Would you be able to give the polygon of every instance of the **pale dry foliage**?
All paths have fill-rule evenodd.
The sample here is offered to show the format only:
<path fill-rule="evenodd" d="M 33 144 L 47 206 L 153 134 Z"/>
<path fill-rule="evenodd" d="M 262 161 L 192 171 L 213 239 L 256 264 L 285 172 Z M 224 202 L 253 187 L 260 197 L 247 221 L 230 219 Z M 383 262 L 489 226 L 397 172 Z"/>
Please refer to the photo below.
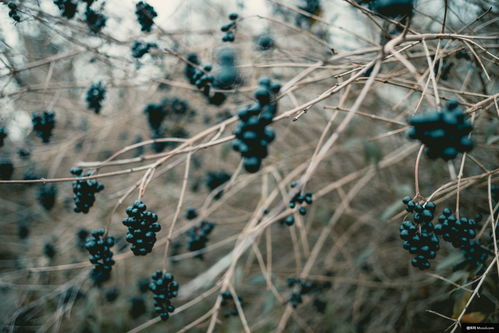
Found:
<path fill-rule="evenodd" d="M 191 1 L 209 14 L 212 29 L 170 30 L 156 26 L 147 38 L 161 47 L 154 57 L 146 56 L 141 69 L 130 55 L 130 46 L 141 34 L 116 39 L 110 30 L 90 38 L 85 25 L 77 20 L 69 21 L 37 9 L 37 1 L 25 1 L 19 8 L 24 21 L 16 25 L 23 50 L 15 50 L 2 42 L 2 122 L 13 121 L 16 112 L 55 109 L 58 121 L 51 143 L 44 146 L 32 133 L 24 140 L 32 145 L 32 159 L 23 161 L 14 155 L 21 142 L 7 141 L 1 152 L 10 155 L 17 167 L 12 181 L 0 181 L 1 228 L 0 319 L 5 332 L 59 331 L 64 332 L 178 332 L 440 332 L 466 318 L 498 322 L 498 256 L 488 256 L 485 271 L 478 275 L 452 268 L 460 259 L 459 251 L 444 243 L 430 270 L 422 272 L 410 266 L 410 255 L 402 249 L 397 230 L 405 214 L 400 200 L 405 194 L 437 202 L 437 212 L 447 206 L 465 216 L 484 215 L 480 236 L 485 239 L 497 223 L 497 204 L 490 192 L 499 179 L 498 159 L 497 48 L 497 8 L 487 1 L 477 1 L 471 13 L 442 0 L 438 12 L 425 10 L 425 1 L 420 1 L 409 28 L 398 34 L 388 34 L 397 22 L 383 19 L 350 0 L 342 2 L 360 24 L 369 26 L 373 37 L 351 33 L 323 16 L 313 17 L 311 27 L 297 28 L 292 19 L 301 13 L 294 2 L 267 1 L 285 13 L 271 16 L 242 16 L 234 44 L 244 84 L 232 92 L 223 107 L 212 107 L 183 76 L 186 54 L 196 51 L 205 64 L 213 62 L 221 46 L 219 26 L 227 22 L 218 2 Z M 127 229 L 121 224 L 127 206 L 139 197 L 160 217 L 162 230 L 152 253 L 142 258 L 114 248 L 116 262 L 110 280 L 99 290 L 88 277 L 91 267 L 86 254 L 75 247 L 77 229 L 107 228 L 109 234 L 123 238 Z M 272 125 L 278 134 L 260 171 L 255 174 L 246 173 L 230 144 L 238 108 L 254 101 L 252 93 L 261 74 L 279 80 L 283 86 L 279 99 L 279 114 Z M 406 139 L 407 116 L 440 107 L 454 98 L 462 104 L 473 123 L 474 150 L 449 163 L 430 160 L 420 152 L 420 144 Z M 179 123 L 191 136 L 157 155 L 150 149 L 152 140 L 133 145 L 138 135 L 146 141 L 151 134 L 142 111 L 148 103 L 161 101 L 165 96 L 186 99 L 198 115 Z M 136 320 L 128 317 L 129 299 L 138 295 L 137 280 L 150 276 L 157 268 L 172 272 L 181 285 L 174 315 L 164 324 L 152 313 L 152 295 L 145 295 L 148 312 Z M 93 176 L 106 186 L 88 215 L 73 214 L 70 168 L 77 165 L 98 171 Z M 204 219 L 217 223 L 201 262 L 186 250 L 172 251 L 172 244 L 188 242 L 184 232 Z M 319 295 L 304 296 L 304 303 L 294 310 L 287 302 L 292 291 L 285 282 L 289 276 L 332 283 L 332 287 Z M 100 116 L 86 109 L 83 96 L 94 78 L 79 79 L 75 73 L 86 69 L 103 82 L 108 92 Z M 218 201 L 202 182 L 207 171 L 222 169 L 233 174 Z M 57 182 L 58 194 L 56 206 L 47 213 L 35 200 L 39 182 Z M 277 44 L 273 51 L 256 51 L 251 22 L 267 25 Z M 288 208 L 288 201 L 296 189 L 314 192 L 314 201 L 305 217 Z M 237 317 L 225 318 L 219 295 L 224 290 L 244 298 Z M 43 246 L 49 240 L 54 242 L 58 252 L 52 261 L 43 256 Z M 112 287 L 119 287 L 120 294 L 115 304 L 104 301 L 104 291 Z M 26 241 L 17 239 L 18 224 L 29 223 L 30 236 Z M 186 207 L 195 207 L 201 215 L 191 222 L 182 217 Z M 445 81 L 433 67 L 455 63 Z M 33 168 L 43 180 L 21 181 L 24 172 Z M 350 37 L 360 46 L 350 51 L 336 47 Z M 318 313 L 312 304 L 317 297 L 327 302 L 325 314 Z M 293 213 L 297 222 L 290 228 L 279 221 Z M 459 50 L 466 50 L 471 60 L 455 58 Z M 345 39 L 329 44 L 340 30 Z M 233 115 L 226 119 L 216 116 L 227 109 Z M 86 296 L 77 299 L 78 290 Z M 298 187 L 289 187 L 297 179 Z"/>

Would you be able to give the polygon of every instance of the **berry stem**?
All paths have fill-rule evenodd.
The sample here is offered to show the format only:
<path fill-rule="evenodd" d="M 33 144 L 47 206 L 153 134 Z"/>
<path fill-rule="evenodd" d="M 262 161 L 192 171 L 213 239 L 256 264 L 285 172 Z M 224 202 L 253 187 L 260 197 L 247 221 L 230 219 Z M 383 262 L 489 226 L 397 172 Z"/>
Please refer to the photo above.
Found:
<path fill-rule="evenodd" d="M 188 153 L 186 159 L 186 163 L 182 186 L 178 202 L 174 216 L 166 239 L 165 246 L 163 264 L 163 271 L 166 272 L 168 264 L 168 251 L 171 240 L 176 222 L 180 213 L 184 198 L 187 186 L 188 178 L 190 169 L 191 153 Z"/>
<path fill-rule="evenodd" d="M 419 149 L 415 164 L 415 190 L 416 194 L 415 197 L 416 197 L 420 196 L 419 177 L 419 167 L 422 154 L 424 150 L 424 145 L 421 145 L 420 149 Z"/>

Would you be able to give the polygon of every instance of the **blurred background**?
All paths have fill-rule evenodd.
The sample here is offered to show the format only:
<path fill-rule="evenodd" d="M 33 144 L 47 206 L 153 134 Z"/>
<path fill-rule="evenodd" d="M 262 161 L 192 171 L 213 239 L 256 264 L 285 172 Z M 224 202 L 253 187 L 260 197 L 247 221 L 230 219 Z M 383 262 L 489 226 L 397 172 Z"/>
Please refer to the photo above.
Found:
<path fill-rule="evenodd" d="M 406 16 L 380 17 L 374 8 L 376 1 L 313 0 L 220 0 L 148 1 L 157 15 L 136 15 L 138 1 L 98 0 L 92 1 L 0 0 L 0 129 L 6 133 L 0 152 L 0 179 L 15 181 L 0 183 L 0 322 L 3 332 L 199 332 L 442 332 L 457 318 L 469 322 L 498 322 L 498 268 L 494 266 L 494 238 L 490 230 L 497 221 L 499 144 L 497 98 L 497 2 L 416 0 L 410 21 Z M 445 206 L 467 217 L 482 216 L 478 237 L 489 255 L 481 267 L 468 266 L 462 252 L 444 241 L 430 269 L 421 271 L 411 266 L 411 255 L 402 248 L 398 227 L 407 216 L 401 198 L 415 195 L 417 182 L 421 201 L 434 200 L 438 217 Z M 407 139 L 407 119 L 412 115 L 441 108 L 456 99 L 473 121 L 473 152 L 449 162 L 418 156 L 419 143 Z M 271 125 L 276 135 L 258 173 L 247 173 L 241 165 L 241 156 L 231 148 L 239 110 L 256 102 L 254 92 L 263 76 L 280 83 L 277 117 Z M 122 223 L 126 210 L 139 197 L 158 217 L 162 227 L 151 254 L 134 257 L 125 239 L 127 229 Z M 84 242 L 91 231 L 103 228 L 116 239 L 111 279 L 98 285 L 90 276 L 92 268 Z M 159 320 L 148 285 L 154 271 L 166 268 L 180 284 L 179 296 L 171 301 L 177 309 L 165 323 Z M 105 186 L 86 215 L 74 211 L 71 167 L 81 167 Z M 397 45 L 397 49 L 417 72 L 397 57 L 387 55 L 364 97 L 363 91 L 381 47 L 401 35 L 437 34 L 442 32 L 461 37 L 414 39 Z M 196 86 L 187 74 L 189 66 L 212 76 L 209 92 Z M 33 114 L 55 113 L 54 129 L 33 127 Z M 312 195 L 311 203 L 288 207 L 297 189 Z M 297 307 L 291 306 L 298 290 L 298 278 L 310 285 Z M 202 221 L 214 223 L 213 231 L 196 244 Z M 140 16 L 153 20 L 149 32 L 138 20 Z M 234 298 L 221 302 L 220 293 L 229 290 Z M 471 295 L 480 282 L 480 298 Z M 229 20 L 229 13 L 238 13 L 238 20 Z M 231 32 L 234 41 L 222 41 Z M 232 21 L 229 32 L 220 30 Z M 402 32 L 409 21 L 410 31 Z M 415 180 L 415 164 L 420 170 Z M 285 223 L 290 215 L 295 223 Z"/>

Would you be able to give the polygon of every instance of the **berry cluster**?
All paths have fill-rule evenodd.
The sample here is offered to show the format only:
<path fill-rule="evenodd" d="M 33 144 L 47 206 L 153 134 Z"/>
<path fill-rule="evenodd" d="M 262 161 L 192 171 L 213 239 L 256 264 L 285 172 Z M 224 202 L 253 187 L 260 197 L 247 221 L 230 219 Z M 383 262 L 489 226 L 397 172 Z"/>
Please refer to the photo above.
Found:
<path fill-rule="evenodd" d="M 149 289 L 153 292 L 154 304 L 154 308 L 157 314 L 159 314 L 162 320 L 166 321 L 169 317 L 169 313 L 174 313 L 175 307 L 171 303 L 171 299 L 176 297 L 178 295 L 179 283 L 174 280 L 174 276 L 169 273 L 164 273 L 158 270 L 152 276 L 152 281 L 149 285 Z"/>
<path fill-rule="evenodd" d="M 305 0 L 305 4 L 297 7 L 300 9 L 311 14 L 318 16 L 321 14 L 322 8 L 320 2 L 320 0 Z M 309 25 L 316 21 L 313 20 L 313 19 L 307 16 L 300 14 L 298 14 L 296 18 L 296 25 L 300 27 L 302 26 L 304 20 L 305 21 L 309 24 Z"/>
<path fill-rule="evenodd" d="M 31 155 L 31 151 L 28 149 L 23 147 L 19 147 L 17 150 L 17 152 L 18 156 L 22 159 L 29 159 Z"/>
<path fill-rule="evenodd" d="M 59 9 L 62 13 L 61 14 L 62 16 L 67 18 L 68 19 L 72 19 L 75 15 L 77 11 L 77 7 L 78 3 L 73 2 L 73 0 L 53 0 L 53 2 Z"/>
<path fill-rule="evenodd" d="M 90 234 L 90 231 L 84 228 L 80 228 L 77 232 L 76 234 L 76 238 L 77 242 L 76 244 L 78 248 L 82 250 L 85 249 L 86 240 Z"/>
<path fill-rule="evenodd" d="M 218 170 L 220 171 L 208 171 L 206 177 L 206 181 L 205 179 L 206 186 L 210 192 L 215 190 L 216 189 L 217 189 L 226 183 L 231 179 L 231 174 L 230 174 L 223 170 Z M 220 190 L 214 197 L 215 201 L 221 198 L 223 194 L 223 190 Z"/>
<path fill-rule="evenodd" d="M 209 74 L 212 69 L 212 65 L 206 65 L 201 68 L 198 68 L 201 64 L 197 54 L 192 53 L 187 56 L 188 63 L 186 66 L 184 73 L 187 78 L 191 84 L 196 86 L 208 100 L 210 104 L 218 106 L 222 105 L 226 99 L 226 95 L 220 92 L 212 92 L 213 83 L 215 79 L 213 75 Z"/>
<path fill-rule="evenodd" d="M 141 58 L 153 48 L 158 48 L 158 46 L 156 43 L 148 42 L 135 41 L 131 48 L 133 57 L 139 59 Z"/>
<path fill-rule="evenodd" d="M 322 292 L 332 287 L 330 282 L 323 282 L 323 283 L 312 281 L 312 282 L 304 280 L 300 278 L 293 277 L 287 279 L 287 284 L 289 288 L 293 288 L 297 287 L 299 289 L 292 293 L 289 300 L 292 307 L 296 309 L 298 305 L 303 302 L 303 295 Z"/>
<path fill-rule="evenodd" d="M 94 111 L 95 114 L 99 114 L 101 109 L 102 109 L 102 103 L 105 97 L 106 91 L 105 87 L 102 85 L 102 81 L 91 85 L 87 92 L 86 97 L 87 108 Z"/>
<path fill-rule="evenodd" d="M 279 83 L 272 83 L 269 78 L 264 77 L 259 80 L 259 87 L 255 92 L 255 96 L 257 103 L 247 106 L 238 112 L 239 122 L 237 127 L 234 132 L 236 138 L 233 143 L 233 149 L 239 152 L 243 158 L 243 165 L 246 171 L 251 173 L 255 173 L 260 169 L 262 161 L 268 154 L 268 145 L 275 139 L 275 131 L 269 126 L 277 112 L 277 102 L 275 98 L 281 87 Z"/>
<path fill-rule="evenodd" d="M 55 113 L 51 111 L 43 111 L 43 114 L 35 113 L 32 116 L 32 120 L 33 128 L 37 136 L 41 138 L 43 143 L 48 143 L 49 141 L 56 123 L 55 117 Z"/>
<path fill-rule="evenodd" d="M 465 261 L 475 267 L 479 267 L 483 265 L 488 256 L 487 252 L 483 249 L 480 241 L 475 239 L 477 234 L 476 230 L 481 219 L 481 215 L 477 215 L 475 219 L 463 217 L 459 218 L 452 215 L 452 209 L 446 208 L 442 211 L 442 215 L 438 218 L 440 223 L 435 226 L 435 233 L 440 236 L 446 241 L 451 243 L 453 247 L 461 249 L 465 257 Z"/>
<path fill-rule="evenodd" d="M 145 32 L 149 32 L 152 30 L 152 26 L 154 23 L 154 18 L 158 15 L 152 6 L 147 3 L 143 1 L 141 1 L 136 4 L 136 9 L 135 13 L 137 17 L 137 19 L 141 27 L 141 31 Z"/>
<path fill-rule="evenodd" d="M 375 0 L 367 1 L 363 0 L 364 3 L 369 2 L 369 9 L 373 10 L 380 14 L 385 16 L 394 18 L 396 17 L 411 16 L 413 9 L 415 0 Z"/>
<path fill-rule="evenodd" d="M 410 261 L 412 265 L 422 270 L 431 267 L 429 259 L 434 259 L 440 247 L 439 244 L 439 240 L 434 230 L 434 226 L 432 222 L 436 206 L 432 201 L 422 205 L 415 202 L 408 196 L 401 199 L 406 206 L 406 210 L 412 214 L 413 221 L 405 220 L 400 227 L 400 237 L 403 241 L 403 248 L 417 256 Z"/>
<path fill-rule="evenodd" d="M 310 191 L 304 194 L 303 195 L 301 191 L 297 191 L 290 200 L 289 205 L 290 208 L 293 209 L 298 205 L 301 205 L 298 210 L 298 211 L 301 215 L 306 215 L 307 211 L 306 207 L 302 205 L 305 203 L 309 205 L 312 204 L 313 200 L 313 195 Z"/>
<path fill-rule="evenodd" d="M 0 157 L 0 179 L 5 180 L 10 180 L 14 172 L 14 166 L 11 160 L 7 157 Z"/>
<path fill-rule="evenodd" d="M 224 42 L 233 42 L 235 39 L 235 32 L 237 28 L 237 24 L 236 20 L 240 17 L 237 13 L 230 13 L 228 17 L 231 22 L 222 26 L 221 29 L 222 32 L 225 32 L 225 34 L 222 38 L 223 43 Z"/>
<path fill-rule="evenodd" d="M 446 208 L 442 211 L 442 215 L 438 219 L 440 223 L 435 226 L 435 233 L 440 236 L 446 241 L 451 243 L 454 248 L 464 248 L 469 247 L 473 239 L 477 234 L 475 230 L 478 226 L 477 224 L 481 218 L 479 215 L 477 220 L 464 217 L 459 218 L 459 219 L 452 215 L 452 211 L 448 208 Z"/>
<path fill-rule="evenodd" d="M 221 300 L 221 305 L 225 307 L 226 306 L 232 305 L 230 309 L 226 312 L 224 313 L 224 317 L 236 316 L 238 315 L 238 311 L 234 301 L 234 299 L 230 291 L 226 291 L 221 293 L 222 301 Z M 239 302 L 242 308 L 243 305 L 243 299 L 239 296 L 237 296 Z"/>
<path fill-rule="evenodd" d="M 105 186 L 101 184 L 95 179 L 90 179 L 88 180 L 80 180 L 72 182 L 74 196 L 73 198 L 75 206 L 74 207 L 74 212 L 87 214 L 93 205 L 95 201 L 95 194 L 103 190 Z M 71 168 L 70 173 L 78 177 L 83 177 L 90 176 L 93 174 L 91 172 L 84 174 L 83 169 L 79 168 Z"/>
<path fill-rule="evenodd" d="M 192 220 L 198 217 L 197 209 L 190 207 L 188 209 L 187 207 L 185 214 L 185 218 L 188 220 Z"/>
<path fill-rule="evenodd" d="M 1 148 L 4 144 L 4 142 L 5 138 L 9 135 L 8 134 L 4 127 L 0 127 L 0 146 Z"/>
<path fill-rule="evenodd" d="M 13 2 L 9 2 L 7 5 L 9 9 L 9 13 L 8 14 L 14 21 L 19 22 L 20 22 L 20 16 L 17 10 L 18 9 L 17 4 Z"/>
<path fill-rule="evenodd" d="M 129 300 L 130 306 L 129 310 L 129 314 L 133 319 L 137 319 L 138 318 L 147 312 L 147 309 L 145 300 L 143 296 L 134 296 Z"/>
<path fill-rule="evenodd" d="M 199 251 L 203 250 L 206 246 L 207 242 L 210 241 L 208 237 L 215 227 L 215 224 L 210 222 L 205 221 L 201 221 L 200 226 L 195 226 L 186 232 L 189 238 L 188 243 L 188 250 L 192 252 Z M 200 252 L 195 257 L 202 260 L 204 259 L 204 253 Z"/>
<path fill-rule="evenodd" d="M 126 237 L 127 241 L 132 244 L 130 248 L 136 256 L 141 255 L 143 256 L 151 252 L 156 240 L 156 235 L 154 235 L 162 229 L 158 221 L 158 216 L 153 212 L 146 210 L 146 206 L 142 201 L 138 200 L 134 202 L 134 204 L 126 209 L 127 217 L 122 220 L 123 224 L 129 228 Z"/>
<path fill-rule="evenodd" d="M 89 253 L 89 260 L 94 266 L 91 273 L 91 277 L 95 284 L 99 285 L 109 280 L 111 275 L 112 266 L 114 265 L 113 254 L 111 248 L 115 243 L 114 237 L 110 236 L 103 237 L 105 233 L 104 229 L 100 229 L 91 232 L 91 236 L 87 238 L 85 246 Z"/>
<path fill-rule="evenodd" d="M 257 45 L 257 49 L 261 51 L 265 51 L 270 50 L 274 48 L 275 44 L 274 40 L 270 34 L 265 33 L 265 34 L 260 35 L 257 39 L 256 43 Z"/>
<path fill-rule="evenodd" d="M 148 123 L 151 129 L 155 133 L 160 133 L 163 122 L 167 116 L 172 118 L 176 122 L 180 121 L 183 117 L 195 115 L 195 111 L 190 111 L 189 103 L 179 98 L 175 97 L 173 98 L 167 98 L 163 99 L 161 103 L 157 104 L 150 103 L 146 107 L 143 112 L 146 114 Z"/>
<path fill-rule="evenodd" d="M 118 298 L 119 294 L 119 290 L 117 287 L 114 287 L 107 289 L 104 294 L 105 298 L 107 302 L 112 303 Z"/>
<path fill-rule="evenodd" d="M 85 21 L 90 31 L 97 34 L 98 33 L 104 28 L 106 24 L 107 18 L 106 16 L 90 8 L 90 6 L 87 6 L 85 13 Z"/>
<path fill-rule="evenodd" d="M 412 126 L 408 132 L 409 139 L 419 139 L 425 146 L 425 153 L 429 158 L 434 159 L 439 157 L 447 161 L 455 158 L 458 153 L 469 152 L 473 147 L 473 141 L 467 136 L 473 128 L 472 124 L 465 119 L 465 115 L 457 101 L 448 102 L 446 109 L 440 112 L 435 111 L 413 116 L 407 122 Z"/>
<path fill-rule="evenodd" d="M 48 242 L 44 244 L 43 252 L 46 257 L 50 259 L 53 259 L 57 253 L 57 251 L 54 243 L 52 242 Z"/>
<path fill-rule="evenodd" d="M 38 188 L 37 195 L 37 199 L 40 204 L 44 209 L 48 211 L 52 209 L 54 206 L 56 201 L 57 191 L 57 187 L 53 184 L 40 184 Z"/>
<path fill-rule="evenodd" d="M 236 54 L 234 50 L 230 48 L 223 48 L 217 55 L 217 61 L 220 67 L 220 68 L 216 73 L 214 77 L 213 87 L 219 89 L 227 90 L 232 89 L 241 82 L 240 76 L 236 67 Z"/>

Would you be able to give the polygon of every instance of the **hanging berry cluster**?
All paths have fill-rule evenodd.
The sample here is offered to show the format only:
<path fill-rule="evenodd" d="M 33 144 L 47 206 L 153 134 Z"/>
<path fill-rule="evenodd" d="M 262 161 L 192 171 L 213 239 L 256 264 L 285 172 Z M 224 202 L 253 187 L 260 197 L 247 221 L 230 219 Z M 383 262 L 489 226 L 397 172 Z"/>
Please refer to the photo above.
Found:
<path fill-rule="evenodd" d="M 242 82 L 240 76 L 236 66 L 236 52 L 231 48 L 223 48 L 217 55 L 217 61 L 219 68 L 214 76 L 213 87 L 218 89 L 227 90 L 235 88 L 238 83 Z"/>
<path fill-rule="evenodd" d="M 87 238 L 85 246 L 89 253 L 89 260 L 94 266 L 90 276 L 96 285 L 100 285 L 110 279 L 112 267 L 115 262 L 113 259 L 113 253 L 110 248 L 115 244 L 115 239 L 111 236 L 104 237 L 104 229 L 100 229 L 91 232 L 91 236 Z"/>
<path fill-rule="evenodd" d="M 5 128 L 4 127 L 0 127 L 0 147 L 3 147 L 5 138 L 9 135 L 8 134 Z"/>
<path fill-rule="evenodd" d="M 90 31 L 94 33 L 99 33 L 106 24 L 107 18 L 105 15 L 98 12 L 91 8 L 91 5 L 95 2 L 91 0 L 83 0 L 86 4 L 85 17 L 85 21 Z M 78 10 L 78 1 L 68 0 L 53 0 L 53 3 L 58 7 L 61 12 L 62 16 L 68 19 L 72 19 L 76 14 Z"/>
<path fill-rule="evenodd" d="M 87 108 L 94 111 L 95 114 L 99 114 L 101 109 L 102 109 L 102 103 L 104 99 L 106 94 L 106 90 L 101 81 L 97 83 L 91 85 L 87 92 L 86 97 Z"/>
<path fill-rule="evenodd" d="M 257 103 L 247 106 L 238 112 L 239 122 L 234 132 L 236 138 L 233 143 L 233 149 L 241 154 L 243 161 L 243 165 L 246 171 L 251 173 L 255 173 L 260 169 L 262 161 L 268 154 L 268 145 L 275 139 L 275 131 L 269 126 L 277 112 L 277 102 L 275 98 L 281 87 L 279 83 L 272 83 L 270 79 L 264 77 L 259 80 L 259 86 L 255 92 L 255 96 Z"/>
<path fill-rule="evenodd" d="M 225 34 L 222 38 L 223 43 L 224 42 L 233 42 L 235 39 L 235 32 L 237 28 L 237 22 L 236 22 L 239 16 L 237 13 L 230 13 L 228 17 L 231 22 L 222 26 L 221 29 L 222 32 L 225 32 Z"/>
<path fill-rule="evenodd" d="M 258 37 L 256 41 L 257 49 L 260 51 L 265 51 L 270 50 L 274 48 L 275 44 L 274 40 L 270 34 L 266 33 L 264 33 Z"/>
<path fill-rule="evenodd" d="M 136 4 L 136 9 L 135 14 L 136 12 L 137 19 L 141 27 L 141 31 L 145 32 L 149 32 L 152 30 L 152 26 L 154 23 L 154 18 L 158 15 L 152 6 L 147 3 L 148 2 L 141 1 Z"/>
<path fill-rule="evenodd" d="M 19 22 L 20 22 L 20 16 L 17 10 L 18 10 L 17 4 L 13 2 L 9 2 L 7 5 L 9 9 L 9 13 L 8 14 L 14 21 Z"/>
<path fill-rule="evenodd" d="M 52 259 L 56 256 L 57 252 L 55 245 L 53 241 L 50 241 L 44 244 L 43 252 L 46 257 L 50 259 Z"/>
<path fill-rule="evenodd" d="M 0 179 L 5 180 L 10 180 L 14 172 L 14 166 L 10 158 L 6 157 L 0 157 Z"/>
<path fill-rule="evenodd" d="M 103 190 L 105 186 L 101 184 L 95 179 L 89 179 L 87 180 L 78 180 L 72 182 L 74 196 L 73 198 L 75 206 L 74 207 L 74 212 L 87 214 L 93 205 L 95 201 L 95 194 Z M 71 168 L 70 173 L 78 177 L 85 177 L 93 175 L 91 172 L 83 174 L 83 169 L 79 168 Z"/>
<path fill-rule="evenodd" d="M 158 222 L 158 216 L 153 212 L 146 210 L 146 206 L 142 201 L 138 200 L 134 202 L 134 204 L 126 209 L 127 217 L 122 220 L 123 224 L 129 228 L 126 237 L 127 242 L 132 244 L 130 248 L 135 256 L 144 256 L 151 252 L 156 240 L 156 233 L 160 231 L 161 227 Z"/>
<path fill-rule="evenodd" d="M 400 236 L 403 241 L 403 248 L 417 256 L 410 261 L 412 265 L 422 270 L 427 269 L 431 266 L 429 260 L 435 258 L 440 247 L 438 238 L 434 231 L 434 226 L 432 222 L 436 206 L 432 201 L 422 205 L 413 201 L 410 197 L 406 196 L 402 201 L 406 206 L 406 210 L 412 214 L 413 222 L 408 220 L 403 221 L 400 227 Z"/>
<path fill-rule="evenodd" d="M 158 48 L 158 46 L 156 43 L 150 42 L 135 41 L 131 48 L 133 58 L 139 59 L 141 58 L 153 48 Z"/>
<path fill-rule="evenodd" d="M 88 5 L 85 12 L 85 21 L 91 32 L 98 34 L 105 26 L 106 25 L 107 17 L 104 15 L 94 10 Z"/>
<path fill-rule="evenodd" d="M 164 273 L 158 270 L 152 276 L 152 281 L 149 285 L 149 289 L 153 292 L 154 304 L 154 308 L 156 312 L 160 317 L 164 321 L 168 320 L 169 314 L 174 312 L 175 308 L 171 303 L 171 299 L 176 297 L 178 295 L 179 283 L 174 280 L 174 276 L 169 273 Z"/>
<path fill-rule="evenodd" d="M 328 282 L 324 282 L 322 283 L 314 281 L 307 281 L 303 279 L 295 277 L 287 279 L 287 284 L 289 288 L 298 288 L 298 290 L 293 292 L 292 293 L 289 300 L 290 303 L 293 308 L 297 308 L 299 304 L 303 303 L 303 295 L 306 295 L 314 293 L 319 293 L 330 288 L 332 283 Z"/>
<path fill-rule="evenodd" d="M 43 111 L 43 114 L 35 113 L 32 116 L 32 120 L 33 128 L 37 136 L 41 138 L 43 143 L 48 143 L 52 135 L 52 132 L 55 126 L 56 122 L 55 117 L 55 113 L 51 111 Z"/>
<path fill-rule="evenodd" d="M 215 77 L 209 73 L 213 70 L 211 65 L 204 65 L 202 69 L 198 68 L 201 64 L 197 54 L 192 53 L 187 56 L 188 63 L 186 66 L 184 73 L 190 84 L 195 85 L 202 93 L 207 99 L 210 104 L 218 106 L 222 105 L 226 99 L 226 95 L 220 92 L 213 92 L 212 88 Z"/>
<path fill-rule="evenodd" d="M 61 14 L 62 16 L 67 18 L 68 19 L 72 19 L 75 15 L 77 11 L 77 5 L 79 5 L 71 0 L 53 0 L 53 2 L 59 9 L 62 13 Z"/>
<path fill-rule="evenodd" d="M 208 171 L 206 177 L 206 186 L 210 192 L 211 192 L 216 189 L 217 189 L 226 183 L 231 179 L 231 174 L 230 174 L 223 170 L 218 170 L 220 171 Z M 215 201 L 221 198 L 223 194 L 223 190 L 220 190 L 214 197 Z"/>
<path fill-rule="evenodd" d="M 471 123 L 465 119 L 465 115 L 458 102 L 454 101 L 448 103 L 445 110 L 441 111 L 435 111 L 413 116 L 407 122 L 412 126 L 408 132 L 409 139 L 419 139 L 425 146 L 425 152 L 428 157 L 432 159 L 441 158 L 447 161 L 455 158 L 457 154 L 471 151 L 473 147 L 473 143 L 467 135 L 472 131 L 473 127 Z"/>
<path fill-rule="evenodd" d="M 209 240 L 208 236 L 209 236 L 215 227 L 215 224 L 210 222 L 205 221 L 201 221 L 200 226 L 195 226 L 187 231 L 188 238 L 188 250 L 192 252 L 199 251 L 203 250 L 206 246 Z M 202 260 L 204 259 L 204 253 L 200 252 L 195 257 Z"/>
<path fill-rule="evenodd" d="M 226 291 L 221 293 L 222 300 L 221 302 L 221 306 L 225 307 L 229 307 L 229 310 L 224 313 L 224 317 L 236 316 L 238 315 L 238 311 L 234 301 L 234 299 L 230 291 Z M 244 303 L 242 297 L 238 296 L 237 297 L 237 298 L 241 306 L 242 307 Z"/>
<path fill-rule="evenodd" d="M 37 195 L 37 199 L 40 204 L 45 210 L 50 211 L 54 206 L 56 201 L 57 189 L 56 185 L 54 184 L 40 184 L 38 188 Z"/>
<path fill-rule="evenodd" d="M 313 195 L 310 191 L 304 194 L 303 195 L 301 191 L 297 191 L 290 200 L 289 205 L 290 208 L 293 209 L 298 205 L 301 205 L 298 210 L 301 216 L 302 215 L 306 215 L 307 211 L 306 207 L 303 204 L 305 203 L 309 205 L 312 204 L 313 200 Z"/>
<path fill-rule="evenodd" d="M 369 8 L 370 9 L 382 15 L 395 18 L 396 17 L 411 16 L 413 9 L 415 0 L 361 0 L 360 3 L 363 4 L 368 4 Z"/>
<path fill-rule="evenodd" d="M 474 219 L 464 217 L 458 218 L 452 215 L 452 209 L 446 208 L 442 211 L 442 215 L 438 219 L 440 223 L 435 226 L 435 233 L 440 236 L 446 241 L 451 243 L 453 247 L 458 248 L 462 250 L 466 261 L 474 267 L 482 267 L 488 256 L 487 252 L 483 249 L 480 241 L 475 239 L 477 232 L 478 224 L 481 220 L 481 216 L 479 215 Z"/>

